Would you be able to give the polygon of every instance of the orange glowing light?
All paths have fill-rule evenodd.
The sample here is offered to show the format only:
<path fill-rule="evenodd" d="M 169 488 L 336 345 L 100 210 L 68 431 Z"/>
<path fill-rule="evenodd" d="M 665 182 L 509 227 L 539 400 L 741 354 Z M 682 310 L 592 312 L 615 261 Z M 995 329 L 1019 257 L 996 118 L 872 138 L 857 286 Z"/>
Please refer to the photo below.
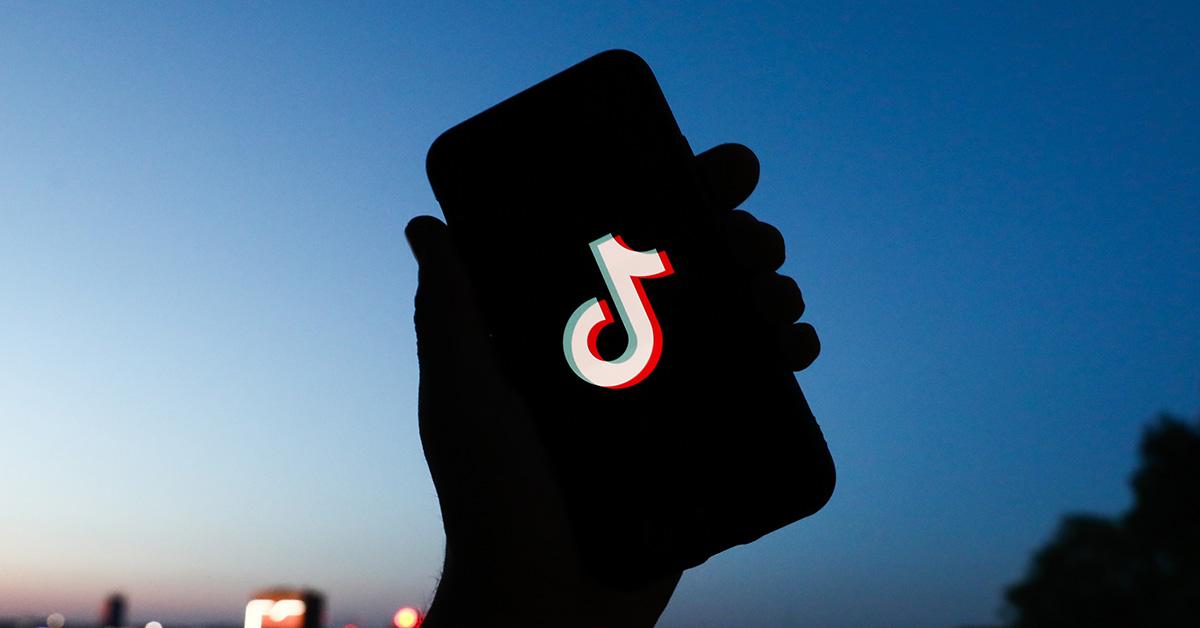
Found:
<path fill-rule="evenodd" d="M 418 611 L 410 607 L 404 607 L 397 611 L 393 618 L 394 624 L 397 628 L 414 628 L 419 625 L 420 615 Z"/>
<path fill-rule="evenodd" d="M 302 600 L 290 599 L 275 600 L 271 599 L 254 599 L 247 604 L 244 628 L 299 628 L 306 610 L 306 605 Z M 264 619 L 270 620 L 268 624 Z"/>

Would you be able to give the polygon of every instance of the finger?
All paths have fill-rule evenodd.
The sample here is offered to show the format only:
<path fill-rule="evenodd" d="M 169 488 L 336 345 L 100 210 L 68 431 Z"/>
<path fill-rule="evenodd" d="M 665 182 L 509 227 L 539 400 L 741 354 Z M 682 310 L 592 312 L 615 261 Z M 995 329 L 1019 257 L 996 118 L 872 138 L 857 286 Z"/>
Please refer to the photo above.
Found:
<path fill-rule="evenodd" d="M 759 221 L 745 210 L 735 210 L 726 215 L 725 224 L 729 244 L 735 263 L 748 270 L 774 271 L 781 267 L 786 257 L 786 252 L 784 239 L 780 231 L 772 225 Z"/>
<path fill-rule="evenodd" d="M 781 349 L 785 362 L 794 371 L 803 370 L 813 363 L 820 353 L 820 342 L 815 329 L 807 323 L 797 323 L 783 329 L 780 338 Z"/>
<path fill-rule="evenodd" d="M 759 179 L 759 161 L 753 152 L 744 145 L 730 143 L 716 146 L 696 156 L 697 168 L 712 198 L 715 208 L 719 210 L 730 210 L 735 208 L 747 199 L 753 191 Z"/>
<path fill-rule="evenodd" d="M 470 546 L 480 545 L 478 525 L 472 522 L 489 521 L 493 528 L 503 527 L 498 521 L 522 483 L 516 479 L 529 473 L 513 468 L 512 452 L 518 452 L 517 461 L 536 459 L 529 451 L 532 429 L 514 418 L 517 414 L 515 398 L 506 391 L 471 285 L 445 224 L 435 218 L 423 216 L 411 220 L 404 233 L 420 266 L 414 316 L 420 374 L 419 393 L 419 427 L 424 450 L 438 494 L 448 538 Z"/>
<path fill-rule="evenodd" d="M 795 281 L 790 277 L 774 273 L 757 275 L 751 282 L 752 300 L 756 309 L 765 320 L 780 323 L 794 323 L 804 314 L 805 306 L 801 290 Z"/>
<path fill-rule="evenodd" d="M 418 356 L 423 377 L 429 369 L 433 375 L 441 374 L 438 370 L 449 365 L 462 364 L 463 357 L 472 357 L 467 363 L 476 362 L 486 337 L 470 283 L 445 224 L 432 216 L 420 216 L 411 220 L 404 231 L 419 265 L 418 284 L 414 316 L 418 346 Z"/>
<path fill-rule="evenodd" d="M 423 267 L 426 260 L 432 261 L 433 256 L 446 253 L 444 246 L 448 240 L 448 227 L 440 220 L 432 216 L 422 215 L 413 218 L 405 227 L 405 235 L 412 251 L 419 264 Z"/>
<path fill-rule="evenodd" d="M 458 342 L 450 342 L 461 333 L 464 324 L 476 325 L 479 321 L 469 280 L 451 240 L 449 228 L 441 221 L 431 216 L 417 216 L 403 229 L 419 267 L 416 294 L 415 318 L 419 347 L 421 342 L 437 342 L 440 348 L 458 348 Z"/>

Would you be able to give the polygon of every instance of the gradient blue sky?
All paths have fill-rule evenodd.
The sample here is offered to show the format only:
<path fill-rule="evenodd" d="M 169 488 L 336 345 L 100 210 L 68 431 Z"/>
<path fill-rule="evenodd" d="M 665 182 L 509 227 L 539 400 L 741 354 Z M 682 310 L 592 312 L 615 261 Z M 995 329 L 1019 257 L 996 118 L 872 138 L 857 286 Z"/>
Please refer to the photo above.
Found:
<path fill-rule="evenodd" d="M 651 62 L 693 147 L 740 140 L 761 155 L 763 180 L 746 207 L 782 229 L 790 243 L 786 269 L 803 286 L 825 353 L 801 378 L 839 464 L 839 491 L 820 514 L 687 573 L 661 626 L 941 627 L 994 620 L 1002 586 L 1015 579 L 1065 511 L 1117 512 L 1127 505 L 1139 431 L 1161 409 L 1192 415 L 1200 405 L 1200 20 L 1195 3 L 1136 8 L 1083 4 L 865 6 L 578 3 L 502 4 L 4 3 L 0 15 L 0 615 L 57 612 L 93 618 L 103 593 L 118 587 L 130 595 L 134 620 L 236 620 L 251 589 L 280 582 L 311 584 L 330 594 L 331 620 L 382 624 L 398 604 L 427 602 L 441 564 L 441 523 L 415 430 L 416 365 L 410 320 L 416 273 L 401 232 L 410 216 L 438 211 L 422 172 L 425 150 L 440 131 L 591 53 L 618 46 L 635 50 Z"/>

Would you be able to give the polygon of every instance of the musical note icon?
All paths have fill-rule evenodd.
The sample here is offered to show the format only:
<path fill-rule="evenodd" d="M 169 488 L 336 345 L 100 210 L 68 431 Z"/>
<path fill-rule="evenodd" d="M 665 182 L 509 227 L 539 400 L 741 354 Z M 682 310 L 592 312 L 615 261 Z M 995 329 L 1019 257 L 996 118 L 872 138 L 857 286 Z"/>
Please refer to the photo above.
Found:
<path fill-rule="evenodd" d="M 564 331 L 563 346 L 566 360 L 577 376 L 594 385 L 612 389 L 627 388 L 640 382 L 648 376 L 656 366 L 662 351 L 661 329 L 641 284 L 641 280 L 663 277 L 674 273 L 666 252 L 631 250 L 618 235 L 608 234 L 589 244 L 614 303 L 629 340 L 623 353 L 614 360 L 604 360 L 599 354 L 596 342 L 600 331 L 615 320 L 607 299 L 592 298 L 578 307 L 568 320 Z"/>

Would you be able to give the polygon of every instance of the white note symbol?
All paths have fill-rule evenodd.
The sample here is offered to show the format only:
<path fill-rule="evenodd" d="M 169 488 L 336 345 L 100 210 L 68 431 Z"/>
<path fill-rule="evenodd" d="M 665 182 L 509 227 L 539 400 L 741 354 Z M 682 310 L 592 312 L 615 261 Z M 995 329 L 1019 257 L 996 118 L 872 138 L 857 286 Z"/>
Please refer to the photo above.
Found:
<path fill-rule="evenodd" d="M 577 376 L 594 385 L 614 389 L 630 387 L 642 381 L 656 366 L 662 351 L 662 335 L 658 322 L 641 285 L 641 280 L 671 275 L 673 270 L 665 252 L 632 250 L 616 235 L 609 234 L 590 243 L 590 247 L 605 281 L 627 335 L 628 343 L 622 355 L 611 361 L 600 358 L 596 343 L 600 330 L 615 320 L 606 299 L 592 298 L 578 307 L 569 319 L 564 330 L 563 345 L 566 360 Z"/>

